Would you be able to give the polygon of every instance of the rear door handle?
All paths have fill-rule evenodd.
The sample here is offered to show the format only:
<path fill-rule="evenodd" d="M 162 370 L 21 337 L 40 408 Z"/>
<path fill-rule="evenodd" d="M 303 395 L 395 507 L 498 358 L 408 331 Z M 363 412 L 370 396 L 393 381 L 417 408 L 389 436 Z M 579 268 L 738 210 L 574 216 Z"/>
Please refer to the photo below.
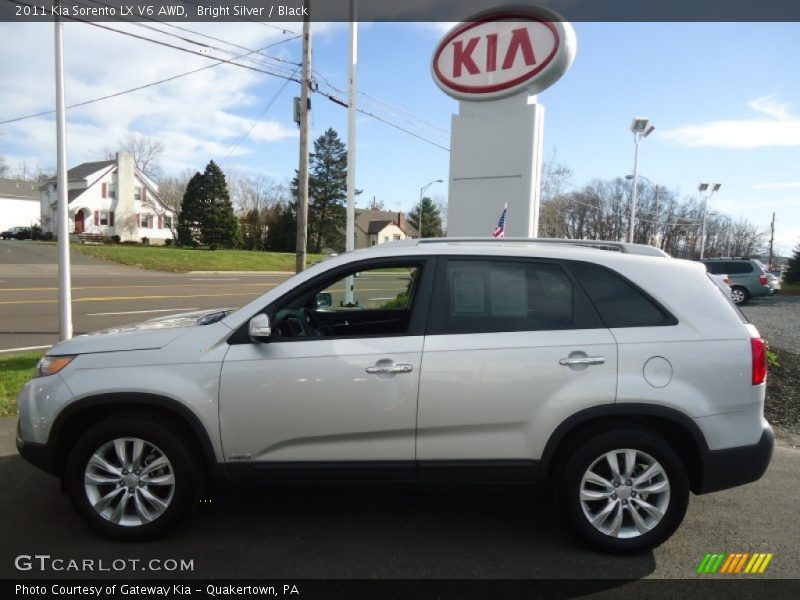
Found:
<path fill-rule="evenodd" d="M 409 364 L 398 364 L 396 365 L 379 365 L 368 367 L 365 369 L 368 374 L 383 374 L 406 373 L 413 371 L 413 366 Z"/>
<path fill-rule="evenodd" d="M 559 360 L 559 364 L 563 366 L 597 365 L 606 363 L 604 357 L 597 356 L 591 357 L 587 356 L 585 357 L 577 357 L 563 358 Z"/>

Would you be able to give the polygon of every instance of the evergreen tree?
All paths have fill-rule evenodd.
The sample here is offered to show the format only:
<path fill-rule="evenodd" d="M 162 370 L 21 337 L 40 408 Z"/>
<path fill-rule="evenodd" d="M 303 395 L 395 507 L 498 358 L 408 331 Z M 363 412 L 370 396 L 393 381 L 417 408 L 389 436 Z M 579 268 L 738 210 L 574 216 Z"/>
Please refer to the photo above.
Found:
<path fill-rule="evenodd" d="M 330 128 L 314 142 L 314 151 L 310 156 L 308 224 L 308 244 L 310 252 L 319 253 L 324 249 L 342 251 L 345 245 L 347 153 L 345 146 L 334 129 Z M 298 192 L 298 181 L 296 177 L 293 182 L 293 192 L 296 199 Z"/>
<path fill-rule="evenodd" d="M 200 237 L 203 224 L 203 216 L 205 207 L 203 206 L 204 190 L 203 191 L 205 181 L 202 173 L 196 172 L 189 181 L 186 187 L 178 216 L 177 231 L 179 245 L 197 247 L 200 243 Z"/>
<path fill-rule="evenodd" d="M 789 259 L 787 268 L 783 275 L 783 280 L 787 283 L 800 283 L 800 242 L 794 249 L 794 255 Z"/>
<path fill-rule="evenodd" d="M 286 252 L 296 252 L 296 205 L 289 203 L 281 203 L 271 215 L 268 224 L 268 228 L 266 244 L 266 249 L 271 251 Z"/>
<path fill-rule="evenodd" d="M 443 233 L 441 213 L 430 197 L 423 197 L 420 203 L 409 212 L 408 220 L 420 233 L 420 237 L 429 238 L 442 237 Z M 422 227 L 420 231 L 420 213 L 422 217 L 421 222 Z"/>
<path fill-rule="evenodd" d="M 229 248 L 238 246 L 241 241 L 241 235 L 238 224 L 230 198 L 224 174 L 212 159 L 208 164 L 203 175 L 204 182 L 203 191 L 203 203 L 206 209 L 202 223 L 202 241 L 211 248 L 224 247 Z"/>

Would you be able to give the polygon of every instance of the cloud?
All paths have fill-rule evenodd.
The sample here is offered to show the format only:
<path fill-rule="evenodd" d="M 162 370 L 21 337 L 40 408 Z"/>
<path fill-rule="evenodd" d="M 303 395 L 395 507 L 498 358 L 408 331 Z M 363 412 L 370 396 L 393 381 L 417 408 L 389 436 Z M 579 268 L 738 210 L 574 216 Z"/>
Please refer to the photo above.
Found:
<path fill-rule="evenodd" d="M 771 147 L 800 147 L 800 117 L 792 113 L 788 104 L 777 100 L 774 94 L 749 101 L 748 107 L 763 116 L 757 118 L 738 120 L 723 120 L 684 126 L 664 131 L 659 134 L 660 138 L 681 146 L 694 147 L 709 147 L 725 149 L 749 149 Z"/>
<path fill-rule="evenodd" d="M 165 143 L 162 161 L 167 171 L 202 168 L 210 158 L 221 159 L 261 113 L 265 104 L 285 81 L 259 72 L 223 64 L 173 81 L 67 111 L 68 161 L 70 165 L 97 158 L 103 148 L 112 148 L 128 131 L 147 134 Z M 212 60 L 79 23 L 66 23 L 65 28 L 66 101 L 70 104 L 114 93 L 212 64 Z M 7 58 L 0 73 L 0 120 L 54 109 L 52 25 L 45 23 L 0 24 L 0 55 Z M 0 152 L 10 164 L 24 160 L 52 166 L 55 162 L 55 132 L 53 114 L 0 126 Z M 190 23 L 193 34 L 179 33 L 221 48 L 227 47 L 232 54 L 243 54 L 245 50 L 201 37 L 203 33 L 249 48 L 260 48 L 289 37 L 278 29 L 235 23 Z M 297 136 L 289 111 L 279 111 L 280 99 L 230 156 L 241 156 L 253 153 L 257 145 L 268 144 Z M 293 69 L 293 65 L 252 55 L 236 61 L 270 71 Z M 113 27 L 185 47 L 200 48 L 164 35 L 116 22 Z M 295 61 L 300 48 L 296 41 L 272 47 L 265 53 L 286 61 Z M 232 55 L 212 49 L 212 55 L 228 58 Z M 10 58 L 24 55 L 25 61 Z M 283 96 L 292 94 L 289 85 Z"/>
<path fill-rule="evenodd" d="M 774 190 L 793 189 L 800 188 L 800 181 L 791 181 L 787 182 L 775 182 L 756 184 L 752 186 L 753 189 L 766 190 Z"/>

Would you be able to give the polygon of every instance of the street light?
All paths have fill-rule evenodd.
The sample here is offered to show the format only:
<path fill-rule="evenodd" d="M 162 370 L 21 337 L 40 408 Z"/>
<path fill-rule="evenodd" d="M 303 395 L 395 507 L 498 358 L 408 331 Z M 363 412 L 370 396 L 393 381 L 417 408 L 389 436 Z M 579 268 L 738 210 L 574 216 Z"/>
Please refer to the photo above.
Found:
<path fill-rule="evenodd" d="M 419 227 L 419 237 L 422 238 L 422 222 L 423 218 L 422 201 L 424 192 L 434 184 L 437 183 L 443 183 L 443 179 L 437 179 L 428 183 L 420 188 L 419 205 L 418 225 Z"/>
<path fill-rule="evenodd" d="M 703 183 L 698 184 L 698 190 L 700 193 L 701 197 L 704 201 L 701 240 L 700 259 L 704 259 L 704 252 L 706 241 L 706 229 L 708 212 L 707 209 L 707 203 L 711 196 L 720 189 L 721 185 L 720 183 Z"/>
<path fill-rule="evenodd" d="M 635 157 L 633 178 L 629 235 L 629 242 L 634 243 L 634 238 L 637 191 L 639 145 L 642 139 L 650 135 L 656 127 L 650 123 L 649 119 L 642 117 L 635 117 L 631 123 L 630 130 L 634 134 L 635 148 Z"/>
<path fill-rule="evenodd" d="M 655 230 L 655 234 L 654 238 L 656 243 L 654 245 L 660 248 L 660 241 L 658 228 L 659 222 L 659 185 L 652 182 L 648 177 L 639 175 L 639 177 L 646 180 L 654 189 L 655 201 L 655 214 L 654 218 Z M 624 177 L 628 180 L 631 180 L 635 177 L 629 174 Z"/>

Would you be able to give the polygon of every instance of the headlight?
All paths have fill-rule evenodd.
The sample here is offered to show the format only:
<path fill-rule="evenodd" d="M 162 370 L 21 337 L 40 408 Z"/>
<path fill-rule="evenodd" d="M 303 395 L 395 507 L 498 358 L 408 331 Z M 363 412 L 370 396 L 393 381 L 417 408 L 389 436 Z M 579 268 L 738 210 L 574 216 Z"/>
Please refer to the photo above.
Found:
<path fill-rule="evenodd" d="M 36 377 L 40 377 L 53 375 L 59 372 L 74 360 L 77 356 L 74 355 L 70 356 L 44 356 L 39 362 L 36 368 Z"/>

